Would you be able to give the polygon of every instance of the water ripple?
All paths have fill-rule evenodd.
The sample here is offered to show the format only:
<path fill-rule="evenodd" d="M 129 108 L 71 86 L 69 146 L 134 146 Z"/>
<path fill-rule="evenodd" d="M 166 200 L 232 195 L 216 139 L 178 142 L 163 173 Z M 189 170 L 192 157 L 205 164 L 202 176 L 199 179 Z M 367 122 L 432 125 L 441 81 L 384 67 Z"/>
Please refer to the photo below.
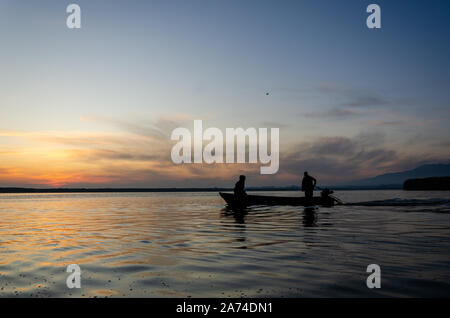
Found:
<path fill-rule="evenodd" d="M 450 222 L 448 194 L 394 191 L 346 191 L 336 194 L 350 204 L 333 208 L 305 209 L 297 207 L 255 207 L 238 214 L 226 209 L 216 193 L 146 193 L 0 194 L 0 296 L 19 297 L 229 297 L 331 297 L 450 296 L 450 238 L 448 234 Z M 365 282 L 367 264 L 378 263 L 382 269 L 382 288 L 376 291 L 367 289 Z M 82 288 L 77 291 L 66 288 L 67 264 L 79 264 L 82 270 Z"/>

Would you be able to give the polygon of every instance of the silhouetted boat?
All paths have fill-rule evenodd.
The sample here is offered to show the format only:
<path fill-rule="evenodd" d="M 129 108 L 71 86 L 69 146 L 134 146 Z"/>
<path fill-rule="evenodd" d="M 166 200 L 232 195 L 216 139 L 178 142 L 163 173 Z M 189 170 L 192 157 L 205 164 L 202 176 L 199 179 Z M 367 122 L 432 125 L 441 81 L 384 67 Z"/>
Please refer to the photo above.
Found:
<path fill-rule="evenodd" d="M 339 202 L 338 199 L 331 196 L 321 197 L 313 197 L 312 199 L 308 199 L 304 197 L 289 197 L 273 196 L 251 195 L 247 195 L 244 200 L 236 200 L 235 196 L 231 193 L 227 193 L 219 192 L 219 194 L 226 202 L 230 206 L 235 207 L 239 207 L 257 205 L 280 205 L 303 206 L 311 206 L 315 205 L 326 206 L 332 206 Z"/>

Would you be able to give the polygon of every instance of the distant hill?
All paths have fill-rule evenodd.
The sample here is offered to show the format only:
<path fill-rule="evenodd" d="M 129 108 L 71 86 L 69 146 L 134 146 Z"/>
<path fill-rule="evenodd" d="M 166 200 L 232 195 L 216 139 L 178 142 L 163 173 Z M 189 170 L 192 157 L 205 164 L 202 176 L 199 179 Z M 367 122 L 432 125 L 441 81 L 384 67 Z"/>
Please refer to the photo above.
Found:
<path fill-rule="evenodd" d="M 403 183 L 408 179 L 412 179 L 434 177 L 439 177 L 450 176 L 450 164 L 426 164 L 428 165 L 423 165 L 411 170 L 393 173 L 383 174 L 372 178 L 359 180 L 349 183 L 349 185 L 359 187 L 367 187 L 390 186 L 395 186 L 402 187 Z"/>

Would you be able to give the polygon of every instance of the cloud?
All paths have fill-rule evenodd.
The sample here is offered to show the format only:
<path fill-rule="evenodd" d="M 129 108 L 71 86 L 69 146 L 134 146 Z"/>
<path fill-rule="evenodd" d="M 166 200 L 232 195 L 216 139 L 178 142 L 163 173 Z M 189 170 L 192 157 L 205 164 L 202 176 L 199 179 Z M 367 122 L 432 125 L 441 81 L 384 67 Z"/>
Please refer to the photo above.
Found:
<path fill-rule="evenodd" d="M 280 169 L 278 174 L 266 176 L 260 175 L 260 164 L 186 164 L 176 165 L 171 161 L 170 152 L 174 143 L 167 138 L 137 134 L 129 132 L 119 133 L 59 132 L 29 132 L 3 131 L 0 135 L 24 139 L 35 143 L 30 147 L 9 149 L 3 153 L 0 165 L 0 186 L 63 186 L 118 187 L 190 187 L 233 186 L 234 178 L 240 174 L 248 175 L 248 185 L 281 185 L 298 184 L 303 171 L 307 170 L 317 177 L 321 185 L 330 184 L 374 176 L 383 173 L 413 168 L 417 165 L 430 162 L 448 161 L 450 154 L 447 148 L 439 147 L 440 151 L 421 151 L 408 146 L 408 153 L 402 153 L 396 148 L 388 148 L 389 138 L 383 133 L 363 133 L 353 137 L 337 136 L 320 137 L 307 142 L 288 145 L 280 154 Z"/>
<path fill-rule="evenodd" d="M 376 106 L 387 105 L 388 103 L 387 101 L 377 96 L 373 95 L 371 95 L 368 93 L 365 94 L 361 92 L 359 92 L 355 95 L 351 94 L 348 95 L 349 99 L 348 101 L 342 103 L 342 105 L 345 105 L 351 107 L 365 107 Z"/>
<path fill-rule="evenodd" d="M 316 112 L 308 113 L 304 114 L 304 116 L 314 118 L 342 118 L 355 116 L 360 115 L 363 113 L 354 110 L 348 109 L 335 108 L 333 109 L 321 112 Z"/>
<path fill-rule="evenodd" d="M 377 126 L 401 126 L 406 124 L 406 122 L 401 120 L 387 121 L 382 121 L 376 120 L 372 122 Z"/>
<path fill-rule="evenodd" d="M 149 149 L 142 149 L 131 147 L 127 148 L 113 150 L 109 149 L 78 150 L 72 150 L 66 151 L 68 156 L 74 159 L 86 161 L 113 161 L 111 160 L 120 161 L 152 161 L 161 160 L 168 156 L 162 156 L 161 151 L 154 152 Z"/>
<path fill-rule="evenodd" d="M 148 136 L 164 137 L 165 133 L 160 128 L 153 124 L 138 124 L 116 119 L 106 117 L 94 116 L 83 116 L 79 119 L 82 121 L 88 122 L 105 123 L 109 125 L 134 134 Z"/>
<path fill-rule="evenodd" d="M 311 142 L 298 144 L 290 153 L 286 153 L 280 159 L 280 174 L 285 175 L 287 179 L 295 180 L 294 176 L 300 178 L 303 171 L 307 170 L 317 177 L 321 184 L 327 183 L 332 184 L 363 178 L 376 176 L 383 173 L 399 171 L 412 168 L 424 163 L 443 161 L 449 154 L 439 155 L 401 154 L 395 149 L 391 149 L 383 145 L 384 135 L 380 134 L 362 134 L 352 138 L 331 136 L 317 138 Z"/>
<path fill-rule="evenodd" d="M 264 121 L 260 123 L 259 127 L 270 128 L 286 128 L 290 126 L 289 124 L 279 122 L 271 121 Z"/>
<path fill-rule="evenodd" d="M 94 122 L 106 124 L 126 132 L 142 136 L 151 136 L 159 138 L 167 138 L 174 128 L 181 126 L 184 123 L 197 119 L 190 115 L 184 114 L 171 114 L 173 115 L 162 116 L 153 121 L 145 121 L 139 120 L 131 122 L 129 121 L 106 117 L 98 116 L 82 116 L 79 120 L 87 122 Z"/>
<path fill-rule="evenodd" d="M 73 131 L 69 132 L 59 131 L 0 131 L 0 136 L 20 138 L 38 142 L 73 146 L 90 147 L 94 147 L 115 144 L 125 144 L 131 141 L 138 141 L 145 142 L 162 140 L 162 137 L 142 136 L 137 136 L 132 134 L 118 133 L 105 133 L 81 131 Z"/>
<path fill-rule="evenodd" d="M 357 146 L 355 142 L 349 138 L 343 137 L 323 137 L 318 139 L 313 143 L 307 149 L 310 154 L 317 155 L 339 155 L 345 153 L 350 153 L 354 152 Z"/>
<path fill-rule="evenodd" d="M 350 108 L 371 107 L 381 106 L 390 104 L 390 102 L 383 96 L 378 93 L 368 90 L 360 88 L 341 85 L 342 84 L 330 83 L 323 83 L 315 87 L 315 88 L 319 93 L 330 96 L 339 106 L 350 107 Z"/>

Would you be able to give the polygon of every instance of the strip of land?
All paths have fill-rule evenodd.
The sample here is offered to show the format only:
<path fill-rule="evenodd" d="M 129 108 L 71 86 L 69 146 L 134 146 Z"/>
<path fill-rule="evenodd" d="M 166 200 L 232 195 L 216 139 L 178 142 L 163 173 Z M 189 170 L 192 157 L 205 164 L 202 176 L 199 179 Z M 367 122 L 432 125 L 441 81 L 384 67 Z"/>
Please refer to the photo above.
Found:
<path fill-rule="evenodd" d="M 126 192 L 214 192 L 233 191 L 233 188 L 221 187 L 197 188 L 32 188 L 10 187 L 0 187 L 0 193 L 91 193 Z M 334 190 L 365 190 L 388 189 L 401 189 L 402 185 L 388 185 L 384 186 L 356 187 L 351 186 L 327 187 Z M 245 191 L 301 191 L 300 187 L 296 186 L 288 186 L 284 187 L 247 187 Z M 321 188 L 325 188 L 328 186 L 324 186 Z"/>

